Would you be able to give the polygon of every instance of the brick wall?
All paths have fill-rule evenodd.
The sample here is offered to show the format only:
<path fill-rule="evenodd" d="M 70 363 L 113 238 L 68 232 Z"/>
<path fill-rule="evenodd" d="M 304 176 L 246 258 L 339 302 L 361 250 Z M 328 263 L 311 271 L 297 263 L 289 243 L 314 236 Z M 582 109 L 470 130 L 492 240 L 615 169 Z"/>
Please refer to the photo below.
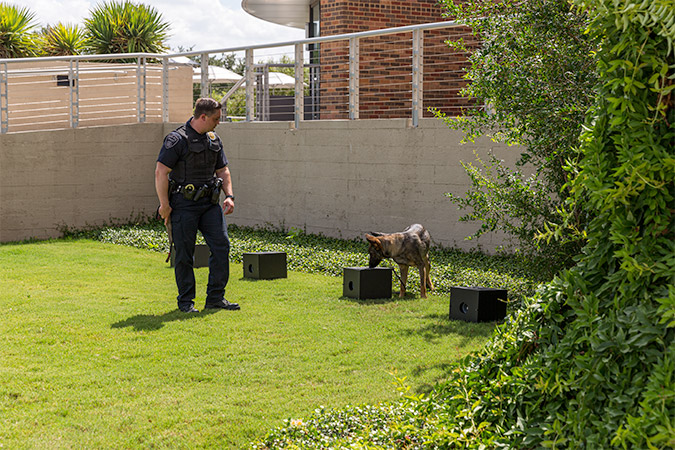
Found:
<path fill-rule="evenodd" d="M 360 53 L 359 112 L 360 118 L 383 118 L 410 117 L 412 104 L 412 32 L 393 35 L 360 39 Z M 405 1 L 381 0 L 350 1 L 346 0 L 321 0 L 321 35 L 324 36 L 443 21 L 442 10 L 435 0 Z M 423 107 L 425 117 L 432 116 L 427 110 L 431 106 L 453 116 L 463 108 L 472 107 L 471 103 L 457 94 L 466 83 L 463 77 L 467 63 L 466 54 L 451 50 L 443 41 L 462 36 L 468 45 L 475 45 L 475 40 L 466 27 L 457 27 L 441 30 L 424 31 Z M 349 48 L 347 42 L 321 44 L 321 119 L 344 119 L 349 117 Z"/>

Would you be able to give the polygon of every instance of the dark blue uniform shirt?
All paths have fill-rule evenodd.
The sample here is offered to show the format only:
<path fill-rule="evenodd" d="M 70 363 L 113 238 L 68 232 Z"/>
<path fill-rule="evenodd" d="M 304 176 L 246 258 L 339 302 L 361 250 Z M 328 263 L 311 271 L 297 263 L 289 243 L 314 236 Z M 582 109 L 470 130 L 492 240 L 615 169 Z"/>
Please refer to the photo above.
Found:
<path fill-rule="evenodd" d="M 159 154 L 157 161 L 172 169 L 174 169 L 178 161 L 184 158 L 188 150 L 188 144 L 185 138 L 175 131 L 173 131 L 166 136 Z M 229 163 L 223 150 L 221 149 L 217 158 L 216 171 L 226 166 Z M 186 122 L 185 127 L 194 131 L 190 124 L 191 119 Z"/>

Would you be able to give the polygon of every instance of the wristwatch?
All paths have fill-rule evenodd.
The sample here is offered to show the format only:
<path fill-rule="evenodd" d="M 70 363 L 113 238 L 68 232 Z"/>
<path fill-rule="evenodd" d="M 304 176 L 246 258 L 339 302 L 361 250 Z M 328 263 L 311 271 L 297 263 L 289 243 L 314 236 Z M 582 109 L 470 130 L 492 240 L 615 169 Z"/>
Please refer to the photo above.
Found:
<path fill-rule="evenodd" d="M 226 195 L 225 198 L 231 198 L 234 202 L 235 198 L 234 195 Z"/>

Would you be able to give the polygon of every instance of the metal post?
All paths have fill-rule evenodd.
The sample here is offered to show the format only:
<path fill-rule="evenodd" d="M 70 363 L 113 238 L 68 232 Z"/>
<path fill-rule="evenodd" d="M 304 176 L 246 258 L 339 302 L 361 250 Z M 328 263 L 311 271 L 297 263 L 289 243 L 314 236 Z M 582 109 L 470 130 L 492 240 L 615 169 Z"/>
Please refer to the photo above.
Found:
<path fill-rule="evenodd" d="M 295 44 L 295 106 L 294 110 L 295 114 L 295 128 L 298 129 L 301 121 L 304 120 L 304 72 L 303 49 L 303 44 Z"/>
<path fill-rule="evenodd" d="M 246 86 L 245 90 L 246 104 L 246 121 L 250 123 L 253 119 L 254 110 L 253 106 L 254 98 L 254 87 L 255 77 L 253 65 L 253 49 L 246 49 L 245 54 L 245 67 Z"/>
<path fill-rule="evenodd" d="M 69 73 L 68 79 L 69 87 L 70 115 L 70 128 L 77 128 L 79 125 L 79 60 L 70 60 Z M 75 63 L 75 68 L 73 68 L 73 63 Z"/>
<path fill-rule="evenodd" d="M 359 39 L 355 37 L 349 38 L 349 119 L 354 120 L 359 119 Z"/>
<path fill-rule="evenodd" d="M 264 83 L 264 72 L 257 70 L 260 68 L 254 68 L 255 72 L 255 96 L 254 94 L 255 102 L 255 120 L 260 121 L 264 121 L 264 115 L 263 98 L 264 96 L 262 91 Z"/>
<path fill-rule="evenodd" d="M 419 120 L 423 115 L 423 30 L 419 29 L 413 30 L 412 67 L 412 126 L 416 128 L 419 124 Z"/>
<path fill-rule="evenodd" d="M 162 121 L 165 123 L 169 122 L 169 75 L 168 58 L 164 57 L 162 60 Z"/>
<path fill-rule="evenodd" d="M 0 131 L 3 135 L 8 132 L 8 123 L 9 119 L 8 104 L 8 68 L 7 63 L 2 63 L 0 71 L 0 124 Z"/>
<path fill-rule="evenodd" d="M 146 70 L 147 66 L 145 57 L 139 57 L 137 60 L 137 95 L 138 93 L 137 102 L 137 118 L 139 123 L 144 123 L 146 120 Z"/>
<path fill-rule="evenodd" d="M 203 99 L 210 96 L 209 90 L 208 71 L 208 59 L 209 61 L 208 53 L 201 53 L 201 91 L 200 95 Z"/>
<path fill-rule="evenodd" d="M 269 82 L 269 64 L 264 64 L 263 69 L 261 80 L 261 88 L 257 91 L 261 98 L 261 112 L 260 116 L 262 121 L 270 121 L 270 105 Z"/>

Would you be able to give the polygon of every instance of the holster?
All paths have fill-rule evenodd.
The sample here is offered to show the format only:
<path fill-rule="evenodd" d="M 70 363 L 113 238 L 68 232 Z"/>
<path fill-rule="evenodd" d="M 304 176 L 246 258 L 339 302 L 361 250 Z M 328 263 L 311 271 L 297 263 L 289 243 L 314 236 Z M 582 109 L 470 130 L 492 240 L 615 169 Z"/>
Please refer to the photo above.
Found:
<path fill-rule="evenodd" d="M 220 192 L 222 187 L 223 181 L 221 178 L 217 178 L 214 183 L 213 189 L 211 193 L 211 203 L 215 204 L 219 204 Z"/>

